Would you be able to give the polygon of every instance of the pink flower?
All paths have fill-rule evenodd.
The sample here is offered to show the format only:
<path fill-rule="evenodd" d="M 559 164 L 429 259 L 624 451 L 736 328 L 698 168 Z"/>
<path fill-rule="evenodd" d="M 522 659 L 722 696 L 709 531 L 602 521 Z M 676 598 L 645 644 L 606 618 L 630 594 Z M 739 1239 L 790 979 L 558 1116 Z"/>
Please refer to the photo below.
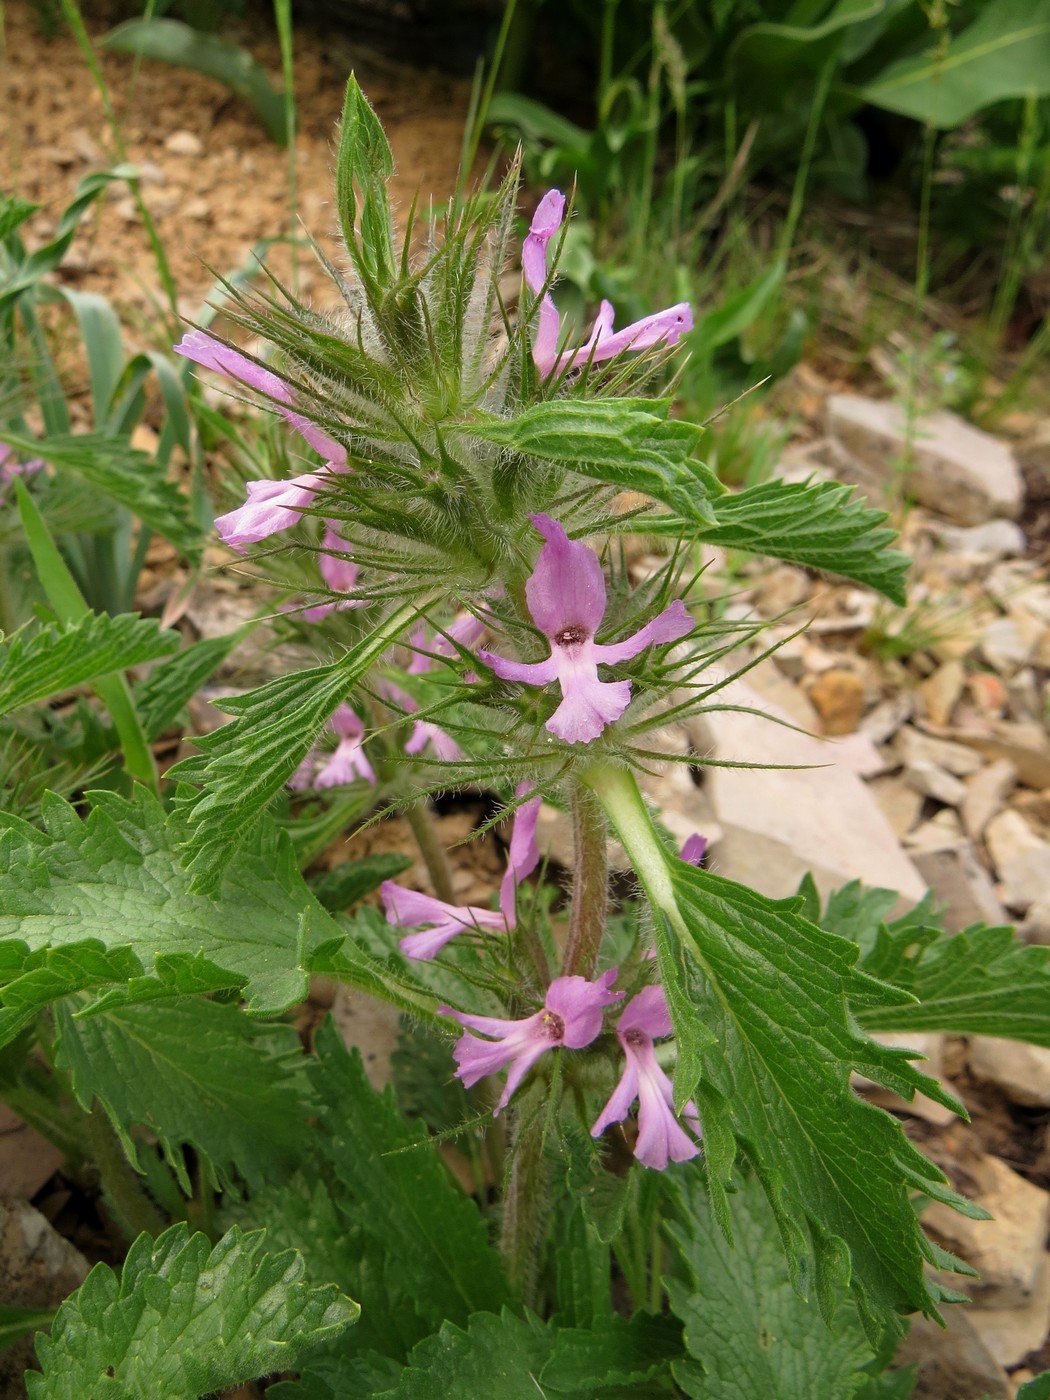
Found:
<path fill-rule="evenodd" d="M 331 591 L 337 593 L 352 593 L 356 585 L 358 570 L 356 563 L 346 557 L 347 546 L 333 522 L 327 521 L 319 562 L 320 573 Z M 364 605 L 365 599 L 346 598 L 339 601 L 322 603 L 302 610 L 301 617 L 308 622 L 319 621 L 333 611 L 351 609 Z"/>
<path fill-rule="evenodd" d="M 486 624 L 471 613 L 455 620 L 446 630 L 445 634 L 437 633 L 432 640 L 433 656 L 425 651 L 426 631 L 421 627 L 413 634 L 412 643 L 418 649 L 406 669 L 410 675 L 423 674 L 430 670 L 436 657 L 451 658 L 456 654 L 455 642 L 467 648 L 473 647 L 484 631 Z M 463 756 L 458 745 L 444 729 L 429 720 L 417 720 L 405 745 L 405 753 L 412 756 L 420 753 L 430 743 L 439 761 L 454 762 Z M 410 714 L 420 708 L 415 699 L 398 686 L 388 682 L 386 689 L 391 698 Z M 477 678 L 468 675 L 467 680 Z"/>
<path fill-rule="evenodd" d="M 518 806 L 513 825 L 508 858 L 508 867 L 501 885 L 499 909 L 495 911 L 474 906 L 455 906 L 428 895 L 406 889 L 391 881 L 382 883 L 381 892 L 388 922 L 393 926 L 407 928 L 426 924 L 430 927 L 402 938 L 399 945 L 406 956 L 422 960 L 432 959 L 457 934 L 468 928 L 505 934 L 516 926 L 516 888 L 537 867 L 539 856 L 535 841 L 535 829 L 541 800 L 538 796 Z M 527 789 L 524 784 L 519 786 L 516 796 L 522 797 Z"/>
<path fill-rule="evenodd" d="M 694 866 L 699 866 L 706 851 L 708 842 L 706 837 L 694 832 L 684 843 L 679 853 L 680 859 Z"/>
<path fill-rule="evenodd" d="M 0 486 L 6 486 L 18 476 L 25 476 L 33 474 L 45 468 L 46 464 L 43 460 L 38 458 L 22 462 L 13 460 L 14 454 L 12 449 L 6 444 L 0 442 Z M 0 505 L 4 497 L 0 494 Z"/>
<path fill-rule="evenodd" d="M 586 343 L 575 351 L 558 352 L 560 337 L 559 316 L 549 292 L 543 290 L 548 281 L 547 245 L 563 223 L 566 198 L 557 190 L 551 190 L 544 197 L 537 208 L 523 245 L 522 266 L 527 286 L 534 296 L 542 294 L 532 351 L 534 361 L 541 374 L 559 373 L 608 360 L 626 350 L 643 350 L 662 344 L 674 346 L 682 335 L 694 327 L 689 303 L 681 303 L 631 324 L 618 332 L 613 331 L 615 312 L 610 302 L 603 300 L 590 337 Z"/>
<path fill-rule="evenodd" d="M 376 778 L 363 747 L 364 728 L 361 720 L 347 704 L 342 703 L 327 722 L 340 740 L 331 755 L 316 748 L 305 758 L 297 771 L 289 781 L 289 785 L 293 790 L 320 789 L 352 783 L 357 776 L 375 786 Z"/>
<path fill-rule="evenodd" d="M 247 482 L 248 500 L 241 506 L 217 518 L 214 523 L 221 539 L 232 548 L 242 551 L 247 546 L 297 524 L 303 510 L 312 507 L 315 496 L 329 488 L 331 474 L 326 467 L 286 481 L 264 480 Z"/>
<path fill-rule="evenodd" d="M 634 1100 L 638 1100 L 638 1135 L 633 1153 L 643 1165 L 658 1170 L 665 1170 L 669 1160 L 679 1162 L 691 1159 L 699 1153 L 700 1147 L 681 1127 L 675 1115 L 672 1083 L 656 1061 L 653 1040 L 671 1035 L 672 1027 L 663 988 L 653 985 L 642 989 L 624 1008 L 617 1027 L 617 1036 L 626 1056 L 626 1064 L 619 1083 L 590 1131 L 597 1138 L 611 1123 L 623 1121 L 628 1115 Z M 685 1120 L 696 1134 L 700 1132 L 695 1105 L 688 1103 L 685 1110 Z"/>
<path fill-rule="evenodd" d="M 609 991 L 618 974 L 614 967 L 592 982 L 578 976 L 556 978 L 550 985 L 545 998 L 544 1009 L 523 1020 L 507 1020 L 458 1012 L 448 1007 L 438 1007 L 439 1012 L 453 1017 L 463 1025 L 494 1038 L 486 1041 L 467 1033 L 458 1040 L 453 1053 L 458 1066 L 456 1073 L 467 1087 L 505 1067 L 509 1067 L 505 1088 L 494 1113 L 502 1110 L 531 1067 L 546 1051 L 562 1046 L 576 1050 L 590 1044 L 601 1031 L 604 1008 L 622 998 L 625 993 Z"/>
<path fill-rule="evenodd" d="M 624 713 L 630 701 L 631 681 L 604 682 L 598 679 L 597 665 L 627 661 L 652 645 L 674 642 L 693 630 L 693 622 L 681 600 L 676 600 L 629 638 L 612 644 L 597 644 L 593 639 L 606 609 L 606 591 L 601 565 L 596 555 L 582 543 L 569 540 L 563 527 L 546 514 L 530 515 L 533 524 L 546 540 L 525 589 L 530 615 L 551 644 L 551 654 L 545 662 L 518 663 L 484 652 L 479 653 L 500 678 L 539 686 L 558 680 L 563 698 L 545 728 L 567 742 L 590 742 Z"/>

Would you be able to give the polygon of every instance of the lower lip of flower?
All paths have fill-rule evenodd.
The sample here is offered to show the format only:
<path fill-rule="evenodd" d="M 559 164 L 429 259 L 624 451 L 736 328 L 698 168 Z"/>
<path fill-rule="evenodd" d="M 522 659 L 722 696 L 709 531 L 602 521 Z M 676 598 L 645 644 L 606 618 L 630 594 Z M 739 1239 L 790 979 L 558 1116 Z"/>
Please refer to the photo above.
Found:
<path fill-rule="evenodd" d="M 586 629 L 578 626 L 569 626 L 564 628 L 555 635 L 553 640 L 558 646 L 565 647 L 579 644 L 585 641 L 589 635 Z"/>
<path fill-rule="evenodd" d="M 542 1020 L 543 1035 L 553 1042 L 559 1042 L 564 1038 L 565 1030 L 564 1020 L 559 1016 L 549 1011 L 544 1013 Z"/>
<path fill-rule="evenodd" d="M 630 1029 L 624 1035 L 625 1042 L 633 1046 L 640 1047 L 644 1046 L 647 1042 L 647 1038 L 644 1033 L 636 1029 Z"/>

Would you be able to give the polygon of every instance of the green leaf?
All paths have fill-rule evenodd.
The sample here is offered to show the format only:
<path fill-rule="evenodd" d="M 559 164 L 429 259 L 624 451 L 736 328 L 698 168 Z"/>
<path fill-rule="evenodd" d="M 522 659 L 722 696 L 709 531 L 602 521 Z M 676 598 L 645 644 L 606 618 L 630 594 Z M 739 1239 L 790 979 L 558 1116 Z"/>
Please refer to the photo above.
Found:
<path fill-rule="evenodd" d="M 54 1309 L 40 1309 L 0 1306 L 0 1351 L 5 1350 L 24 1338 L 49 1326 L 54 1316 Z"/>
<path fill-rule="evenodd" d="M 344 239 L 356 270 L 378 295 L 392 288 L 397 281 L 392 222 L 386 185 L 394 171 L 393 156 L 382 126 L 352 73 L 346 87 L 336 162 L 336 188 L 337 208 Z M 355 184 L 360 192 L 359 208 Z"/>
<path fill-rule="evenodd" d="M 265 73 L 248 50 L 213 33 L 203 32 L 177 20 L 166 18 L 129 19 L 97 40 L 102 48 L 185 68 L 221 82 L 248 105 L 272 140 L 279 145 L 287 145 L 288 136 L 283 95 L 272 87 Z"/>
<path fill-rule="evenodd" d="M 126 507 L 147 527 L 167 540 L 181 552 L 191 558 L 198 555 L 203 545 L 203 535 L 191 518 L 188 502 L 175 484 L 166 480 L 164 471 L 146 453 L 131 447 L 129 439 L 99 433 L 51 435 L 44 441 L 15 433 L 9 428 L 0 425 L 0 441 L 27 455 L 41 455 L 57 469 L 73 471 L 92 487 Z"/>
<path fill-rule="evenodd" d="M 640 1313 L 630 1320 L 613 1316 L 598 1323 L 592 1330 L 558 1329 L 527 1312 L 523 1319 L 504 1309 L 500 1315 L 482 1313 L 472 1317 L 466 1330 L 446 1322 L 436 1336 L 425 1339 L 413 1351 L 397 1385 L 375 1400 L 477 1400 L 484 1395 L 506 1400 L 536 1400 L 536 1396 L 576 1397 L 580 1400 L 611 1394 L 611 1388 L 644 1382 L 665 1373 L 671 1360 L 681 1355 L 681 1333 L 674 1320 Z"/>
<path fill-rule="evenodd" d="M 322 906 L 333 913 L 346 911 L 386 881 L 409 869 L 413 863 L 412 857 L 386 852 L 342 863 L 310 879 L 310 887 Z"/>
<path fill-rule="evenodd" d="M 849 1400 L 865 1379 L 860 1368 L 871 1359 L 871 1350 L 853 1309 L 846 1304 L 837 1308 L 828 1326 L 814 1302 L 803 1299 L 791 1284 L 774 1216 L 759 1182 L 749 1173 L 740 1174 L 733 1200 L 733 1243 L 728 1242 L 712 1211 L 701 1171 L 676 1172 L 677 1221 L 667 1228 L 678 1257 L 673 1277 L 666 1282 L 671 1308 L 684 1324 L 688 1359 L 673 1366 L 675 1378 L 686 1394 L 699 1400 L 755 1400 L 759 1396 L 787 1400 Z"/>
<path fill-rule="evenodd" d="M 815 24 L 759 22 L 742 28 L 731 45 L 726 61 L 733 93 L 744 100 L 748 110 L 783 111 L 800 84 L 810 90 L 818 71 L 848 39 L 849 31 L 878 14 L 886 0 L 836 0 L 835 4 L 801 7 L 808 16 L 823 15 Z M 786 14 L 793 18 L 800 14 L 800 6 L 787 7 Z"/>
<path fill-rule="evenodd" d="M 152 668 L 148 676 L 133 688 L 133 696 L 143 729 L 150 740 L 156 739 L 175 722 L 183 709 L 244 636 L 244 628 L 221 637 L 202 640 L 185 647 L 163 664 Z"/>
<path fill-rule="evenodd" d="M 681 861 L 661 845 L 633 779 L 621 770 L 594 767 L 585 778 L 607 810 L 653 905 L 660 973 L 674 1024 L 678 1057 L 674 1095 L 679 1106 L 694 1098 L 704 1130 L 712 1201 L 724 1222 L 729 1216 L 725 1194 L 733 1165 L 733 1141 L 754 1165 L 776 1216 L 793 1283 L 805 1292 L 811 1276 L 823 1311 L 830 1316 L 834 1298 L 849 1279 L 868 1334 L 897 1325 L 897 1313 L 918 1310 L 934 1315 L 939 1294 L 928 1286 L 923 1266 L 932 1256 L 909 1201 L 914 1189 L 972 1212 L 947 1186 L 944 1175 L 913 1147 L 893 1117 L 859 1099 L 848 1083 L 852 1069 L 908 1098 L 918 1090 L 962 1112 L 941 1086 L 908 1063 L 907 1051 L 878 1045 L 859 1032 L 855 1017 L 872 1009 L 910 1005 L 909 995 L 857 970 L 857 946 L 810 923 L 799 914 L 799 899 L 775 901 Z"/>
<path fill-rule="evenodd" d="M 761 314 L 767 305 L 778 293 L 786 271 L 786 263 L 778 260 L 751 282 L 728 297 L 718 306 L 702 314 L 693 331 L 688 334 L 687 344 L 691 353 L 709 357 L 720 347 L 738 338 Z"/>
<path fill-rule="evenodd" d="M 863 100 L 941 129 L 954 128 L 985 107 L 1005 99 L 1050 94 L 1050 0 L 998 0 L 981 8 L 976 18 L 962 32 L 951 36 L 943 50 L 934 35 L 926 52 L 894 62 L 859 94 Z"/>
<path fill-rule="evenodd" d="M 194 889 L 210 893 L 218 889 L 224 869 L 272 798 L 283 788 L 317 740 L 327 720 L 365 672 L 418 615 L 414 605 L 404 603 L 335 663 L 280 677 L 243 696 L 222 700 L 221 708 L 235 716 L 233 721 L 196 741 L 203 754 L 184 760 L 169 770 L 169 775 L 201 784 L 205 789 L 182 799 L 192 830 L 185 857 L 194 877 Z"/>
<path fill-rule="evenodd" d="M 0 715 L 113 673 L 168 655 L 179 646 L 179 633 L 161 629 L 156 621 L 128 614 L 115 617 L 90 615 L 63 628 L 45 628 L 30 634 L 23 632 L 14 635 L 6 645 L 0 646 Z"/>
<path fill-rule="evenodd" d="M 897 603 L 905 602 L 904 579 L 911 562 L 907 555 L 888 547 L 897 534 L 882 523 L 888 518 L 884 511 L 872 509 L 847 486 L 834 483 L 788 483 L 774 479 L 719 498 L 714 504 L 714 521 L 694 531 L 701 539 L 730 548 L 737 548 L 838 574 L 878 590 Z M 658 520 L 652 524 L 662 533 L 675 533 L 676 523 Z M 684 529 L 694 530 L 687 518 Z"/>
<path fill-rule="evenodd" d="M 7 239 L 40 208 L 39 204 L 23 200 L 17 197 L 6 195 L 0 195 L 0 242 Z"/>
<path fill-rule="evenodd" d="M 187 1194 L 192 1191 L 181 1148 L 188 1143 L 208 1161 L 220 1183 L 227 1186 L 238 1173 L 252 1189 L 287 1172 L 301 1154 L 310 1102 L 301 1043 L 293 1026 L 259 1023 L 234 1006 L 196 997 L 113 1008 L 79 1017 L 68 1002 L 57 1007 L 58 1065 L 70 1073 L 77 1100 L 88 1111 L 96 1098 L 104 1105 L 133 1163 L 139 1164 L 131 1127 L 141 1124 L 155 1135 Z"/>
<path fill-rule="evenodd" d="M 1017 1392 L 1016 1400 L 1050 1400 L 1050 1371 L 1045 1371 L 1022 1385 Z"/>
<path fill-rule="evenodd" d="M 263 1251 L 265 1231 L 245 1235 L 235 1226 L 214 1247 L 204 1234 L 190 1234 L 185 1225 L 175 1225 L 155 1240 L 142 1234 L 131 1247 L 119 1278 L 107 1264 L 98 1263 L 80 1288 L 59 1309 L 50 1336 L 36 1342 L 44 1374 L 26 1374 L 29 1400 L 84 1400 L 88 1396 L 119 1400 L 192 1400 L 275 1372 L 296 1368 L 317 1347 L 339 1337 L 356 1319 L 360 1309 L 331 1286 L 315 1289 L 304 1282 L 302 1257 L 291 1251 L 273 1256 Z"/>
<path fill-rule="evenodd" d="M 474 1204 L 452 1180 L 436 1148 L 419 1127 L 408 1124 L 398 1113 L 391 1088 L 381 1095 L 369 1085 L 359 1054 L 350 1054 L 329 1022 L 314 1038 L 320 1062 L 310 1073 L 322 1106 L 317 1144 L 340 1188 L 336 1200 L 359 1239 L 357 1292 L 364 1310 L 360 1344 L 399 1356 L 447 1319 L 464 1324 L 472 1313 L 501 1303 L 508 1295 L 500 1258 L 488 1242 L 486 1228 Z"/>
<path fill-rule="evenodd" d="M 562 399 L 536 404 L 510 419 L 477 415 L 470 420 L 470 434 L 524 455 L 538 458 L 622 489 L 640 492 L 668 505 L 685 520 L 684 532 L 691 533 L 699 523 L 711 527 L 714 521 L 711 500 L 726 491 L 710 470 L 692 456 L 703 430 L 697 426 L 668 418 L 669 401 L 622 398 L 588 400 Z"/>
<path fill-rule="evenodd" d="M 343 942 L 344 934 L 311 896 L 295 865 L 287 839 L 264 832 L 231 863 L 218 900 L 194 894 L 176 854 L 186 828 L 140 790 L 131 802 L 106 792 L 92 793 L 93 810 L 84 818 L 53 793 L 44 797 L 44 832 L 10 817 L 0 835 L 0 867 L 5 873 L 0 924 L 0 978 L 6 983 L 0 996 L 0 1041 L 8 1038 L 49 1002 L 78 990 L 109 985 L 119 989 L 122 1000 L 139 1001 L 176 993 L 238 988 L 254 1013 L 278 1012 L 306 998 L 311 952 Z M 356 965 L 365 967 L 365 955 L 359 952 Z"/>

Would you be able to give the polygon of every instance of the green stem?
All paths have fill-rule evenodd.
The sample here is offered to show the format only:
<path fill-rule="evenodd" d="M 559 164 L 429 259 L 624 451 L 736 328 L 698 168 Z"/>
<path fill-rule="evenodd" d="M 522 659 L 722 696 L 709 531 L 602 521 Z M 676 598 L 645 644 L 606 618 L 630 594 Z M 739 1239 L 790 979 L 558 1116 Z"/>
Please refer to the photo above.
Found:
<path fill-rule="evenodd" d="M 569 936 L 562 974 L 592 977 L 596 965 L 608 911 L 607 828 L 602 806 L 589 788 L 581 785 L 576 788 L 572 800 L 574 835 L 574 874 Z"/>
<path fill-rule="evenodd" d="M 544 1118 L 541 1112 L 526 1113 L 523 1105 L 513 1126 L 512 1162 L 503 1217 L 500 1244 L 508 1279 L 512 1288 L 526 1306 L 536 1306 L 540 1246 L 548 1218 L 550 1203 L 544 1147 Z"/>
<path fill-rule="evenodd" d="M 437 838 L 428 801 L 424 797 L 406 809 L 406 817 L 426 866 L 436 897 L 448 904 L 456 904 L 451 873 L 445 849 Z"/>
<path fill-rule="evenodd" d="M 681 927 L 682 921 L 668 867 L 668 858 L 659 838 L 632 773 L 626 769 L 603 764 L 596 764 L 580 773 L 580 780 L 595 794 L 621 841 L 643 886 L 652 907 L 665 915 L 676 929 Z"/>
<path fill-rule="evenodd" d="M 86 1137 L 91 1156 L 99 1172 L 103 1189 L 121 1227 L 131 1240 L 145 1232 L 155 1237 L 162 1233 L 168 1222 L 144 1189 L 127 1158 L 122 1145 L 104 1109 L 96 1099 L 85 1121 Z"/>

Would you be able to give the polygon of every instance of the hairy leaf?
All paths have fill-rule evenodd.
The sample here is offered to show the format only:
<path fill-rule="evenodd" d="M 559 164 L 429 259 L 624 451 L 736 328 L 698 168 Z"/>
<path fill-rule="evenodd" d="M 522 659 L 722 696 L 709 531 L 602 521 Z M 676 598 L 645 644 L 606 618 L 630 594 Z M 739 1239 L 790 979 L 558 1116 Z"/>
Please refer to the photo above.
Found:
<path fill-rule="evenodd" d="M 349 909 L 386 880 L 390 879 L 410 868 L 413 862 L 410 856 L 389 852 L 380 852 L 369 856 L 340 863 L 310 880 L 310 887 L 322 906 L 332 912 L 341 912 Z"/>
<path fill-rule="evenodd" d="M 45 628 L 32 633 L 18 632 L 0 650 L 0 715 L 100 677 L 165 656 L 178 648 L 180 640 L 176 632 L 161 629 L 155 619 L 144 619 L 130 613 L 118 616 L 92 615 L 59 629 Z"/>
<path fill-rule="evenodd" d="M 153 668 L 147 677 L 134 688 L 134 700 L 144 730 L 150 739 L 155 739 L 174 723 L 185 706 L 239 642 L 243 633 L 239 630 L 226 636 L 198 641 L 184 648 L 162 665 Z"/>
<path fill-rule="evenodd" d="M 826 1325 L 814 1301 L 803 1299 L 792 1285 L 777 1232 L 775 1218 L 759 1182 L 751 1174 L 741 1174 L 733 1200 L 733 1240 L 730 1244 L 712 1212 L 701 1171 L 676 1173 L 678 1219 L 668 1230 L 679 1260 L 667 1287 L 671 1308 L 684 1324 L 688 1359 L 674 1365 L 674 1377 L 686 1394 L 699 1400 L 754 1400 L 761 1395 L 787 1400 L 850 1400 L 865 1379 L 860 1369 L 873 1355 L 852 1307 L 840 1306 Z"/>
<path fill-rule="evenodd" d="M 293 1026 L 259 1023 L 231 1005 L 194 997 L 112 1008 L 95 1014 L 76 1016 L 69 1002 L 58 1006 L 58 1066 L 70 1072 L 77 1100 L 87 1110 L 96 1098 L 106 1109 L 133 1163 L 139 1159 L 131 1132 L 133 1125 L 145 1126 L 155 1135 L 187 1194 L 192 1190 L 180 1148 L 187 1143 L 206 1159 L 220 1182 L 227 1185 L 237 1173 L 252 1189 L 285 1173 L 301 1154 L 310 1097 L 301 1045 Z"/>
<path fill-rule="evenodd" d="M 272 1256 L 263 1250 L 265 1231 L 245 1235 L 235 1226 L 214 1247 L 204 1234 L 192 1234 L 180 1223 L 155 1240 L 142 1234 L 131 1247 L 119 1278 L 108 1265 L 100 1263 L 59 1310 L 49 1339 L 41 1337 L 36 1344 L 44 1374 L 26 1374 L 29 1400 L 83 1400 L 89 1396 L 134 1400 L 163 1396 L 165 1400 L 192 1400 L 274 1372 L 296 1367 L 318 1346 L 340 1336 L 357 1318 L 359 1307 L 331 1286 L 315 1289 L 304 1282 L 302 1258 L 292 1251 Z"/>
<path fill-rule="evenodd" d="M 402 605 L 335 663 L 280 677 L 243 696 L 223 700 L 221 708 L 235 716 L 233 721 L 197 741 L 204 753 L 181 761 L 168 774 L 203 786 L 203 790 L 182 798 L 191 830 L 186 851 L 195 889 L 214 893 L 219 887 L 224 869 L 272 798 L 280 791 L 313 746 L 330 715 L 349 694 L 357 681 L 417 615 L 414 605 Z"/>

